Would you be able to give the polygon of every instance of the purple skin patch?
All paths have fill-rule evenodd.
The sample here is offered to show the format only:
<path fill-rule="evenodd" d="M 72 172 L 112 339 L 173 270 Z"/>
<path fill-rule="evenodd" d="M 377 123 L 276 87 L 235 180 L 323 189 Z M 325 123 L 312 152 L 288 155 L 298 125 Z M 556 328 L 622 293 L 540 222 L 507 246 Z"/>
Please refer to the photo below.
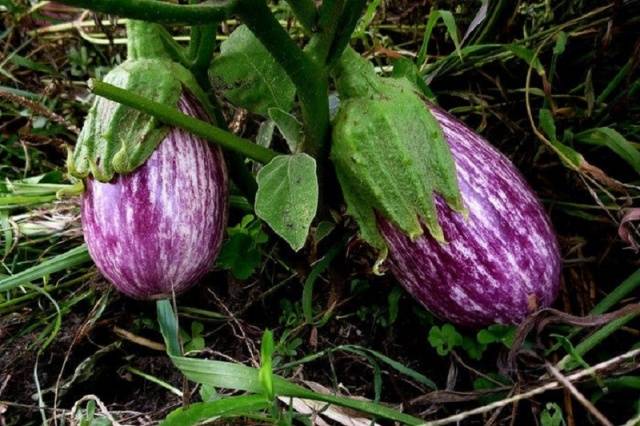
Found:
<path fill-rule="evenodd" d="M 558 292 L 560 279 L 561 259 L 555 234 L 541 204 L 524 179 L 507 158 L 461 122 L 442 110 L 432 107 L 432 112 L 441 125 L 455 161 L 460 191 L 469 215 L 467 219 L 450 209 L 441 197 L 436 197 L 438 216 L 447 242 L 441 245 L 426 233 L 413 241 L 384 219 L 379 220 L 379 227 L 389 246 L 389 262 L 390 270 L 411 295 L 437 316 L 462 326 L 479 327 L 494 323 L 517 324 L 533 311 L 551 305 Z"/>
<path fill-rule="evenodd" d="M 116 176 L 112 182 L 102 183 L 88 177 L 81 205 L 83 231 L 90 255 L 103 275 L 118 289 L 129 296 L 138 299 L 155 299 L 168 297 L 183 292 L 197 282 L 210 268 L 221 246 L 226 222 L 227 200 L 227 171 L 220 148 L 210 146 L 206 141 L 179 129 L 173 128 L 145 163 L 130 174 Z M 206 114 L 192 98 L 183 95 L 178 104 L 179 109 L 189 115 L 206 118 Z"/>

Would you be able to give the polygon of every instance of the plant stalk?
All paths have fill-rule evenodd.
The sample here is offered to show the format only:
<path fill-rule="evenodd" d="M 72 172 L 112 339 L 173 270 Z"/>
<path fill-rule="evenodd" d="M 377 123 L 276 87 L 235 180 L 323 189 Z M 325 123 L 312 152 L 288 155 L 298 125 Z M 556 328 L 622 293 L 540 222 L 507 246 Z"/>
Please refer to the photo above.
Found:
<path fill-rule="evenodd" d="M 219 22 L 229 17 L 231 10 L 237 0 L 226 0 L 187 5 L 183 5 L 155 0 L 61 0 L 60 2 L 68 5 L 129 18 L 168 24 L 206 25 L 212 22 Z"/>
<path fill-rule="evenodd" d="M 288 3 L 294 15 L 300 24 L 307 33 L 312 33 L 315 31 L 317 22 L 318 12 L 313 0 L 287 0 Z"/>
<path fill-rule="evenodd" d="M 267 163 L 279 154 L 270 149 L 255 144 L 249 140 L 237 136 L 203 121 L 182 113 L 176 109 L 148 99 L 131 92 L 106 83 L 94 80 L 90 80 L 89 86 L 94 94 L 122 104 L 151 115 L 163 122 L 186 130 L 209 141 L 219 144 L 222 148 L 236 152 L 261 163 Z"/>

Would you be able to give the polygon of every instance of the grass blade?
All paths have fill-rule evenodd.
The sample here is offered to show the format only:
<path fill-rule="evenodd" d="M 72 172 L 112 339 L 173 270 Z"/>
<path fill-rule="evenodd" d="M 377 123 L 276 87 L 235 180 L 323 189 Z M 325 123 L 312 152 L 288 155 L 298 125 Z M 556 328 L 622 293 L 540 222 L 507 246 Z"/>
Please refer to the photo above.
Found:
<path fill-rule="evenodd" d="M 164 421 L 159 424 L 162 426 L 189 426 L 198 424 L 220 418 L 242 416 L 264 410 L 269 408 L 271 404 L 263 395 L 244 395 L 230 397 L 214 401 L 193 404 L 187 407 L 177 409 L 170 413 Z"/>
<path fill-rule="evenodd" d="M 55 256 L 44 261 L 39 264 L 13 275 L 0 279 L 0 291 L 7 291 L 19 286 L 26 284 L 50 274 L 80 265 L 91 260 L 85 243 L 72 249 L 65 253 Z"/>

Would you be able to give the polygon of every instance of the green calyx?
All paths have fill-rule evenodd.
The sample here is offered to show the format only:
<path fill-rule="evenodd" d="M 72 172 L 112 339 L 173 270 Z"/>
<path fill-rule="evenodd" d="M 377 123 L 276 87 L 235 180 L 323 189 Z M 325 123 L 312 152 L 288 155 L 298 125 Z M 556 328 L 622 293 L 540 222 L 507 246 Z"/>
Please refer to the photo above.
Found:
<path fill-rule="evenodd" d="M 335 70 L 341 105 L 333 124 L 333 142 L 331 155 L 349 212 L 357 221 L 363 239 L 380 251 L 379 263 L 386 257 L 387 246 L 378 229 L 376 214 L 390 221 L 413 239 L 423 234 L 423 225 L 436 240 L 445 242 L 437 216 L 434 193 L 439 193 L 454 210 L 464 213 L 464 206 L 458 188 L 454 162 L 442 130 L 423 100 L 408 81 L 383 78 L 376 75 L 373 66 L 351 49 L 346 50 Z"/>
<path fill-rule="evenodd" d="M 75 177 L 82 178 L 92 175 L 96 179 L 103 182 L 109 181 L 117 174 L 130 173 L 145 162 L 171 129 L 151 116 L 120 104 L 97 97 L 88 113 L 74 150 L 68 158 L 67 165 L 69 173 Z M 206 108 L 210 107 L 206 96 L 199 87 L 191 73 L 181 65 L 171 60 L 161 46 L 157 37 L 162 29 L 159 25 L 136 21 L 130 21 L 127 26 L 129 32 L 128 59 L 105 76 L 103 81 L 166 105 L 176 106 L 184 90 L 195 96 Z"/>

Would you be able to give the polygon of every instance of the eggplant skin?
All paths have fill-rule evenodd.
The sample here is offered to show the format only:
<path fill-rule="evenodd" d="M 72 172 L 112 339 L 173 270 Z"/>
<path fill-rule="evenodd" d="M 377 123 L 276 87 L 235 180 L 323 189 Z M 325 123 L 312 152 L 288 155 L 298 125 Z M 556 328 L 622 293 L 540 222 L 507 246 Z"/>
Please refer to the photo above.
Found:
<path fill-rule="evenodd" d="M 181 293 L 193 285 L 208 271 L 219 251 L 226 225 L 228 190 L 226 166 L 220 149 L 209 145 L 206 141 L 177 128 L 172 128 L 153 153 L 143 165 L 126 175 L 117 175 L 111 182 L 103 183 L 89 177 L 86 181 L 86 189 L 81 201 L 81 214 L 84 236 L 91 256 L 100 271 L 118 290 L 135 299 L 159 299 Z M 186 114 L 205 119 L 207 114 L 189 93 L 183 93 L 178 103 L 179 109 Z"/>
<path fill-rule="evenodd" d="M 444 111 L 434 106 L 429 108 L 441 125 L 455 161 L 459 187 L 468 214 L 468 218 L 451 210 L 440 196 L 436 196 L 438 216 L 447 243 L 440 244 L 426 233 L 412 241 L 385 218 L 378 217 L 378 225 L 389 247 L 389 268 L 406 290 L 436 316 L 462 326 L 479 327 L 494 323 L 517 324 L 533 311 L 550 305 L 558 293 L 560 282 L 561 260 L 557 240 L 550 222 L 537 197 L 521 175 L 507 158 L 464 124 Z"/>

